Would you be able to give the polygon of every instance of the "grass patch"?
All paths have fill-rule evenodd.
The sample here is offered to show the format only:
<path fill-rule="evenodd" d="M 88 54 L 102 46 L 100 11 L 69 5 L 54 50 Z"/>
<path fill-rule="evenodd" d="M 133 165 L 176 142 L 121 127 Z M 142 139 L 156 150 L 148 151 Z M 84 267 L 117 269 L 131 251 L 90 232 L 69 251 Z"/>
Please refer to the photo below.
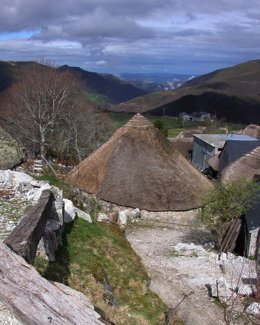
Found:
<path fill-rule="evenodd" d="M 86 92 L 84 92 L 85 97 L 91 102 L 97 105 L 101 105 L 100 106 L 107 104 L 110 101 L 109 98 L 104 95 L 97 94 Z"/>
<path fill-rule="evenodd" d="M 228 123 L 221 120 L 217 120 L 210 123 L 206 121 L 182 121 L 179 117 L 159 116 L 151 116 L 148 114 L 144 114 L 146 118 L 148 118 L 153 124 L 157 119 L 163 122 L 165 128 L 168 129 L 168 137 L 174 138 L 181 132 L 189 129 L 202 127 L 206 128 L 207 132 L 212 133 L 225 133 L 225 131 L 219 128 L 228 126 L 229 132 L 233 132 L 238 131 L 245 128 L 245 125 L 232 123 Z M 119 128 L 126 124 L 134 115 L 133 113 L 112 113 L 112 111 L 109 115 L 113 122 L 116 128 Z"/>
<path fill-rule="evenodd" d="M 174 249 L 173 249 L 169 251 L 167 255 L 169 257 L 181 257 L 185 255 L 181 253 L 181 252 Z"/>
<path fill-rule="evenodd" d="M 67 183 L 66 183 L 60 179 L 54 176 L 48 175 L 42 174 L 44 175 L 32 175 L 35 179 L 41 181 L 45 181 L 49 182 L 50 185 L 57 187 L 63 191 L 63 195 L 64 197 L 68 197 L 70 194 L 72 190 L 72 187 Z"/>
<path fill-rule="evenodd" d="M 165 128 L 168 129 L 168 137 L 176 137 L 180 132 L 184 130 L 180 125 L 180 122 L 178 118 L 172 117 L 161 117 L 145 115 L 146 119 L 147 118 L 153 123 L 156 121 L 162 121 Z M 115 126 L 115 128 L 119 128 L 125 125 L 134 115 L 133 113 L 125 114 L 127 113 L 110 113 L 110 116 Z"/>
<path fill-rule="evenodd" d="M 77 218 L 72 224 L 66 225 L 63 245 L 55 262 L 49 263 L 42 258 L 37 257 L 36 262 L 36 268 L 46 279 L 62 282 L 77 290 L 81 291 L 89 297 L 94 305 L 106 315 L 107 319 L 118 325 L 128 324 L 129 325 L 154 325 L 165 324 L 165 315 L 167 308 L 155 294 L 147 288 L 148 278 L 139 257 L 135 253 L 119 228 L 115 226 L 97 223 L 90 224 L 83 220 Z"/>

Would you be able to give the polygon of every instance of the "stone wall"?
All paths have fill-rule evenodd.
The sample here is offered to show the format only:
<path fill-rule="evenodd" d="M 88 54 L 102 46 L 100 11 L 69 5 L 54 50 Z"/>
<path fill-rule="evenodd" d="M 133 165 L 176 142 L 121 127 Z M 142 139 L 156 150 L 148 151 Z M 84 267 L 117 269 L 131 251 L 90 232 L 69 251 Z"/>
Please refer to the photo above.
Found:
<path fill-rule="evenodd" d="M 38 246 L 38 253 L 43 254 L 47 253 L 49 260 L 55 260 L 55 253 L 57 249 L 62 243 L 62 233 L 64 212 L 63 209 L 63 196 L 61 190 L 52 186 L 45 182 L 35 180 L 29 175 L 19 172 L 7 170 L 0 170 L 0 242 L 6 240 L 15 229 L 24 221 L 26 216 L 30 219 L 30 215 L 33 214 L 33 220 L 40 216 L 39 213 L 40 209 L 38 205 L 43 192 L 47 190 L 51 192 L 53 198 L 48 211 L 47 222 L 44 231 L 44 235 Z"/>

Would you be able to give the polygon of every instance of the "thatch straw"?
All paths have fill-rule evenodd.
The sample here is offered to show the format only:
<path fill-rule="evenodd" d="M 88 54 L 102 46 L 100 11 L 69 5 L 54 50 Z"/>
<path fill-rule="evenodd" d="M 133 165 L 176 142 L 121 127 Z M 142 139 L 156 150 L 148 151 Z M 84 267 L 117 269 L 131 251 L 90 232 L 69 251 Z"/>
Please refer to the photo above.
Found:
<path fill-rule="evenodd" d="M 189 138 L 193 139 L 194 134 L 200 134 L 203 132 L 199 129 L 188 129 L 190 130 L 186 130 L 179 133 L 176 137 L 177 138 Z"/>
<path fill-rule="evenodd" d="M 173 148 L 178 150 L 184 157 L 188 159 L 191 157 L 193 142 L 193 138 L 188 138 L 184 137 L 182 138 L 178 138 L 170 139 L 170 142 Z"/>
<path fill-rule="evenodd" d="M 258 147 L 253 150 L 250 153 L 246 154 L 225 168 L 222 172 L 221 180 L 224 182 L 228 182 L 237 180 L 242 178 L 245 179 L 252 180 L 259 175 L 260 175 L 260 147 Z"/>
<path fill-rule="evenodd" d="M 213 156 L 209 158 L 208 158 L 207 162 L 210 167 L 215 171 L 219 171 L 219 154 Z"/>
<path fill-rule="evenodd" d="M 145 118 L 141 115 L 137 114 L 123 127 L 116 131 L 109 141 L 102 146 L 95 152 L 77 166 L 68 174 L 67 179 L 71 184 L 77 186 L 82 190 L 87 192 L 96 194 L 101 199 L 124 206 L 136 207 L 153 211 L 180 210 L 187 210 L 200 206 L 202 200 L 205 194 L 212 186 L 210 182 L 185 159 L 177 150 L 173 149 L 169 141 Z"/>
<path fill-rule="evenodd" d="M 243 131 L 243 134 L 253 137 L 258 138 L 260 139 L 260 126 L 252 124 L 248 125 Z"/>

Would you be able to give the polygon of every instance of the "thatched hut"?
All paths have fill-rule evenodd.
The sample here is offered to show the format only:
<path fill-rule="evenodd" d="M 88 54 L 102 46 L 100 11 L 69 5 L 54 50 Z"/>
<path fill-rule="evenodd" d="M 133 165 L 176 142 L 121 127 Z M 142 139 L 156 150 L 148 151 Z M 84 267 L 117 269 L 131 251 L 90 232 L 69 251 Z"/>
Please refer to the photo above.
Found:
<path fill-rule="evenodd" d="M 149 121 L 140 114 L 136 114 L 126 125 L 121 128 L 102 146 L 77 166 L 68 174 L 67 179 L 71 184 L 78 187 L 83 191 L 96 194 L 96 196 L 104 200 L 120 205 L 155 211 L 178 210 L 187 210 L 200 206 L 202 200 L 205 194 L 212 186 L 210 182 L 198 171 L 176 150 L 172 146 L 168 140 Z"/>
<path fill-rule="evenodd" d="M 260 127 L 259 125 L 252 124 L 248 125 L 243 131 L 243 134 L 256 138 L 259 138 L 260 140 Z"/>
<path fill-rule="evenodd" d="M 236 179 L 242 178 L 250 180 L 255 179 L 253 178 L 257 176 L 255 175 L 260 175 L 260 148 L 259 146 L 250 152 L 242 156 L 242 157 L 226 167 L 222 172 L 221 180 L 224 182 L 228 182 L 238 180 Z"/>
<path fill-rule="evenodd" d="M 191 130 L 186 130 L 182 132 L 179 133 L 176 138 L 173 138 L 169 139 L 173 147 L 174 148 L 178 150 L 183 156 L 189 160 L 191 160 L 192 152 L 192 148 L 193 144 L 194 134 L 201 134 L 201 130 L 197 129 L 189 129 Z"/>

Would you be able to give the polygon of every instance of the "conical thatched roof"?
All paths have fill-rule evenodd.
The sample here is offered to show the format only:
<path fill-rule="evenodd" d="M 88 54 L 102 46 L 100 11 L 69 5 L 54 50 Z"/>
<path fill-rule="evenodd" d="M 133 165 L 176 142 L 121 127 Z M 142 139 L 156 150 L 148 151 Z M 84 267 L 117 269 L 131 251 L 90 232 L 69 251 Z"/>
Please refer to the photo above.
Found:
<path fill-rule="evenodd" d="M 260 138 L 260 127 L 259 125 L 251 124 L 249 125 L 243 130 L 243 134 L 245 134 L 252 137 L 259 138 Z"/>
<path fill-rule="evenodd" d="M 184 158 L 178 151 L 173 149 L 169 141 L 145 118 L 141 115 L 137 114 L 123 127 L 118 130 L 111 138 L 111 139 L 76 167 L 68 174 L 67 179 L 71 184 L 77 186 L 82 190 L 87 192 L 96 194 L 101 199 L 124 206 L 136 207 L 153 211 L 178 210 L 187 210 L 200 206 L 201 201 L 205 194 L 211 187 L 211 183 Z"/>
<path fill-rule="evenodd" d="M 222 172 L 221 180 L 224 182 L 228 182 L 237 180 L 238 179 L 242 178 L 250 180 L 254 179 L 257 175 L 260 175 L 260 147 L 258 147 L 253 150 L 250 153 L 246 154 L 225 168 Z"/>

